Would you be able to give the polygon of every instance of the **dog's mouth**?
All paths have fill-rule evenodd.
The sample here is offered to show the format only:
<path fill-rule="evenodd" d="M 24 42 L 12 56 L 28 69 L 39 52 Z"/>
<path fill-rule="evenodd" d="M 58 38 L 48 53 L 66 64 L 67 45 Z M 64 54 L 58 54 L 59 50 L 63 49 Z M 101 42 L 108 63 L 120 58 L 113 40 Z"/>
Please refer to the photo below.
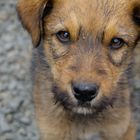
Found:
<path fill-rule="evenodd" d="M 105 110 L 109 108 L 112 108 L 113 106 L 114 101 L 115 103 L 116 98 L 112 97 L 113 98 L 107 97 L 103 97 L 101 98 L 97 101 L 91 100 L 93 101 L 85 102 L 80 102 L 75 99 L 72 97 L 71 96 L 71 95 L 66 92 L 61 91 L 58 87 L 54 86 L 52 90 L 54 94 L 54 98 L 56 102 L 57 103 L 59 103 L 57 104 L 61 106 L 67 111 L 68 111 L 72 112 L 76 114 L 87 115 L 97 115 Z"/>

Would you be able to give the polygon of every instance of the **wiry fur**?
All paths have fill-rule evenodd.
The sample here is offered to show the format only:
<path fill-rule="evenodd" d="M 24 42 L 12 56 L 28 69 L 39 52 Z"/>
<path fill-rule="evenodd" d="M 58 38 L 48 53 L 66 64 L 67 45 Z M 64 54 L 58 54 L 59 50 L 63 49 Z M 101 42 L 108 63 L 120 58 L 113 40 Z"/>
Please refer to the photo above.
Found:
<path fill-rule="evenodd" d="M 40 130 L 42 139 L 45 140 L 77 140 L 86 138 L 88 139 L 96 133 L 99 133 L 103 140 L 135 140 L 135 128 L 133 123 L 130 102 L 130 85 L 129 80 L 130 78 L 133 59 L 133 51 L 140 38 L 140 0 L 79 0 L 19 0 L 18 7 L 19 16 L 23 24 L 31 35 L 34 46 L 38 47 L 34 49 L 32 73 L 33 73 L 33 90 L 36 112 L 36 116 Z M 100 86 L 98 96 L 90 102 L 85 103 L 76 101 L 70 84 L 74 81 L 81 81 L 95 83 Z M 58 40 L 55 33 L 62 30 L 69 31 L 72 39 L 67 43 L 63 43 Z M 123 38 L 126 43 L 120 48 L 115 50 L 110 48 L 110 42 L 113 37 Z"/>

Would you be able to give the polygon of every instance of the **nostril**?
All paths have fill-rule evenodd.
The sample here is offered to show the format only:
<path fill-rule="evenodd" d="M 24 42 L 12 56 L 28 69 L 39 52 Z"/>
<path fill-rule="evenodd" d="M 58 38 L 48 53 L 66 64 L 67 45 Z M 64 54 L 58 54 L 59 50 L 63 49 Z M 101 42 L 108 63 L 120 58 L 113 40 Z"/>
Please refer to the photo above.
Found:
<path fill-rule="evenodd" d="M 77 94 L 78 95 L 79 94 L 83 91 L 81 90 L 80 89 L 80 88 L 76 86 L 74 86 L 73 89 L 76 95 Z"/>
<path fill-rule="evenodd" d="M 84 101 L 90 101 L 97 96 L 98 90 L 98 86 L 96 84 L 92 83 L 83 83 L 85 82 L 80 83 L 74 82 L 72 85 L 73 90 L 75 98 L 78 100 L 86 102 Z"/>

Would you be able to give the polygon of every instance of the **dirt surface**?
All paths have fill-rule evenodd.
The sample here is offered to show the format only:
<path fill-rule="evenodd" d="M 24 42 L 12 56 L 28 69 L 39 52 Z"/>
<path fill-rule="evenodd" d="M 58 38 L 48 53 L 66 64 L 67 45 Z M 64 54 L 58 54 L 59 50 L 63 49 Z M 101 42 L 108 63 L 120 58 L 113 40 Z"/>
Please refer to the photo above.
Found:
<path fill-rule="evenodd" d="M 23 28 L 18 20 L 15 8 L 16 0 L 0 0 L 0 140 L 39 140 L 39 136 L 34 117 L 33 113 L 34 111 L 32 98 L 31 93 L 31 89 L 32 87 L 30 77 L 30 61 L 31 57 L 32 49 L 30 38 Z M 140 45 L 136 52 L 134 74 L 135 74 L 134 81 L 132 85 L 134 85 L 135 93 L 135 98 L 134 102 L 135 106 L 135 116 L 138 128 L 139 127 L 137 135 L 137 140 L 140 140 Z"/>

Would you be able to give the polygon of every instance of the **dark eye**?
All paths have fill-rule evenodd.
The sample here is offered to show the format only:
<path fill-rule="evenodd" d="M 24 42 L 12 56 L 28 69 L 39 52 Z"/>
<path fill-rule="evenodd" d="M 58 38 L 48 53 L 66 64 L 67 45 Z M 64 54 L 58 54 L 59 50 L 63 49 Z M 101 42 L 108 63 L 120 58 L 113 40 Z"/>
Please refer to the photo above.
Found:
<path fill-rule="evenodd" d="M 70 33 L 66 31 L 60 31 L 56 33 L 56 36 L 60 42 L 64 43 L 68 43 L 70 40 Z"/>
<path fill-rule="evenodd" d="M 125 43 L 123 39 L 119 38 L 114 38 L 111 40 L 110 47 L 112 49 L 118 49 L 122 47 Z"/>

